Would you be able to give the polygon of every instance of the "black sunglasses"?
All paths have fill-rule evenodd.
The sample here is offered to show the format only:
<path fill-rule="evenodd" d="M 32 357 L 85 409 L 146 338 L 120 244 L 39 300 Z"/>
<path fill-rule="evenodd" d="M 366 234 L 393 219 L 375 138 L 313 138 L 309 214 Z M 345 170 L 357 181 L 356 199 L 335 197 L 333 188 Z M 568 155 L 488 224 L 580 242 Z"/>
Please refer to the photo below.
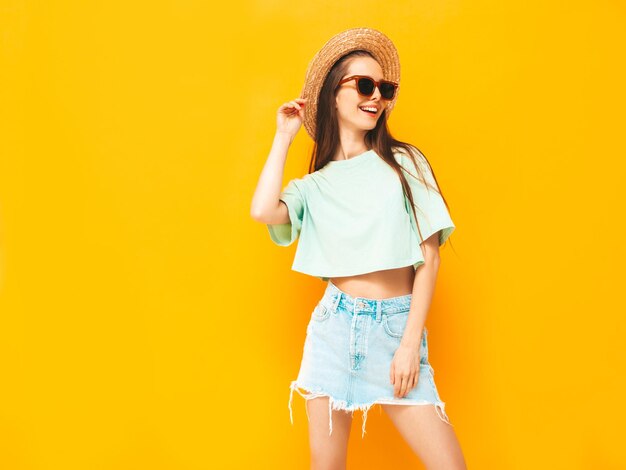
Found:
<path fill-rule="evenodd" d="M 370 97 L 374 92 L 375 87 L 378 87 L 382 98 L 386 100 L 392 100 L 395 96 L 398 85 L 397 83 L 385 80 L 377 81 L 368 76 L 358 75 L 353 75 L 342 80 L 338 83 L 338 87 L 344 83 L 352 80 L 356 80 L 358 93 L 366 97 Z"/>

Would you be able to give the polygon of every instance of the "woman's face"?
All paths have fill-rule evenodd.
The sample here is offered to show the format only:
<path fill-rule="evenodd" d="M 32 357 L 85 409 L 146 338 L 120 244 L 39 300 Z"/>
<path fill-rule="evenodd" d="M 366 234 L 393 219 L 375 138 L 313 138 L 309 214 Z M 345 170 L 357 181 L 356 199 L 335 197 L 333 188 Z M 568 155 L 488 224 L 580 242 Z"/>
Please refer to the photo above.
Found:
<path fill-rule="evenodd" d="M 340 128 L 345 128 L 355 131 L 363 131 L 365 132 L 374 128 L 382 112 L 389 102 L 383 99 L 377 86 L 372 96 L 368 97 L 363 96 L 358 93 L 356 80 L 352 80 L 340 85 L 336 95 L 336 103 L 338 122 Z M 372 58 L 368 57 L 355 57 L 349 64 L 347 72 L 342 78 L 343 79 L 353 75 L 364 75 L 369 76 L 378 81 L 384 78 L 382 69 L 378 62 Z M 363 107 L 373 107 L 377 110 L 374 114 L 360 109 Z"/>

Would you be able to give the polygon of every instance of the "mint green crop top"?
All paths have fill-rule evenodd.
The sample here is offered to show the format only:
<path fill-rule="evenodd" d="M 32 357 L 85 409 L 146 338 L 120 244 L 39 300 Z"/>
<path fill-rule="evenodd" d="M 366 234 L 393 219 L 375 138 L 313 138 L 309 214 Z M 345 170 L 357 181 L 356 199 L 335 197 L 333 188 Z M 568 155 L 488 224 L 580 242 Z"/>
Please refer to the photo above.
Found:
<path fill-rule="evenodd" d="M 291 270 L 320 278 L 325 281 L 332 277 L 350 276 L 412 265 L 416 268 L 424 262 L 420 242 L 439 231 L 439 245 L 443 244 L 455 228 L 441 195 L 432 188 L 426 188 L 419 178 L 412 177 L 418 175 L 411 159 L 399 150 L 393 155 L 403 168 L 417 206 L 416 211 L 423 240 L 420 240 L 408 198 L 404 197 L 401 183 L 395 171 L 372 149 L 347 160 L 330 161 L 322 169 L 290 181 L 281 193 L 280 198 L 288 207 L 290 222 L 283 224 L 267 224 L 271 240 L 279 246 L 290 246 L 299 236 L 299 240 Z M 417 160 L 426 180 L 433 186 L 437 186 L 423 154 L 417 152 Z"/>

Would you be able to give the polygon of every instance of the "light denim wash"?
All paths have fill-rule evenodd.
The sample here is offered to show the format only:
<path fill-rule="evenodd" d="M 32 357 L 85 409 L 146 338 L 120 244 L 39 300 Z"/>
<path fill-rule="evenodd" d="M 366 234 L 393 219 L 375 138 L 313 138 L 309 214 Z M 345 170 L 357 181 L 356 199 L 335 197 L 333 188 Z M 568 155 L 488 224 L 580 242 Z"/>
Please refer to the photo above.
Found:
<path fill-rule="evenodd" d="M 362 439 L 364 435 L 368 409 L 375 404 L 419 405 L 434 404 L 440 418 L 452 426 L 445 412 L 445 403 L 440 399 L 434 380 L 434 370 L 428 361 L 427 329 L 424 327 L 420 345 L 420 366 L 418 384 L 403 398 L 394 398 L 394 387 L 390 381 L 390 366 L 395 352 L 400 344 L 409 313 L 412 294 L 382 299 L 373 299 L 349 296 L 329 280 L 323 297 L 314 308 L 307 329 L 300 369 L 297 380 L 291 381 L 289 403 L 290 419 L 293 426 L 292 400 L 294 389 L 306 400 L 322 396 L 329 396 L 329 434 L 332 434 L 332 409 L 351 411 L 362 410 Z"/>

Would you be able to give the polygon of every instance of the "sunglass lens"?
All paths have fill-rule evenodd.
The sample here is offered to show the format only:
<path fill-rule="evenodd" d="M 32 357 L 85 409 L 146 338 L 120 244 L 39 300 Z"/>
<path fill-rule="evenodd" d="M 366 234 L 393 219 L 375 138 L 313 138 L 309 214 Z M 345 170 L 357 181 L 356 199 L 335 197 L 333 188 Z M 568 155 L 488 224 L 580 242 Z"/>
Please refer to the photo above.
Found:
<path fill-rule="evenodd" d="M 373 94 L 374 88 L 374 83 L 371 79 L 367 78 L 360 78 L 358 81 L 358 87 L 359 93 L 366 96 L 370 96 Z"/>
<path fill-rule="evenodd" d="M 384 82 L 380 84 L 380 91 L 381 95 L 384 99 L 389 100 L 393 99 L 395 92 L 396 88 L 394 84 L 386 82 Z"/>

